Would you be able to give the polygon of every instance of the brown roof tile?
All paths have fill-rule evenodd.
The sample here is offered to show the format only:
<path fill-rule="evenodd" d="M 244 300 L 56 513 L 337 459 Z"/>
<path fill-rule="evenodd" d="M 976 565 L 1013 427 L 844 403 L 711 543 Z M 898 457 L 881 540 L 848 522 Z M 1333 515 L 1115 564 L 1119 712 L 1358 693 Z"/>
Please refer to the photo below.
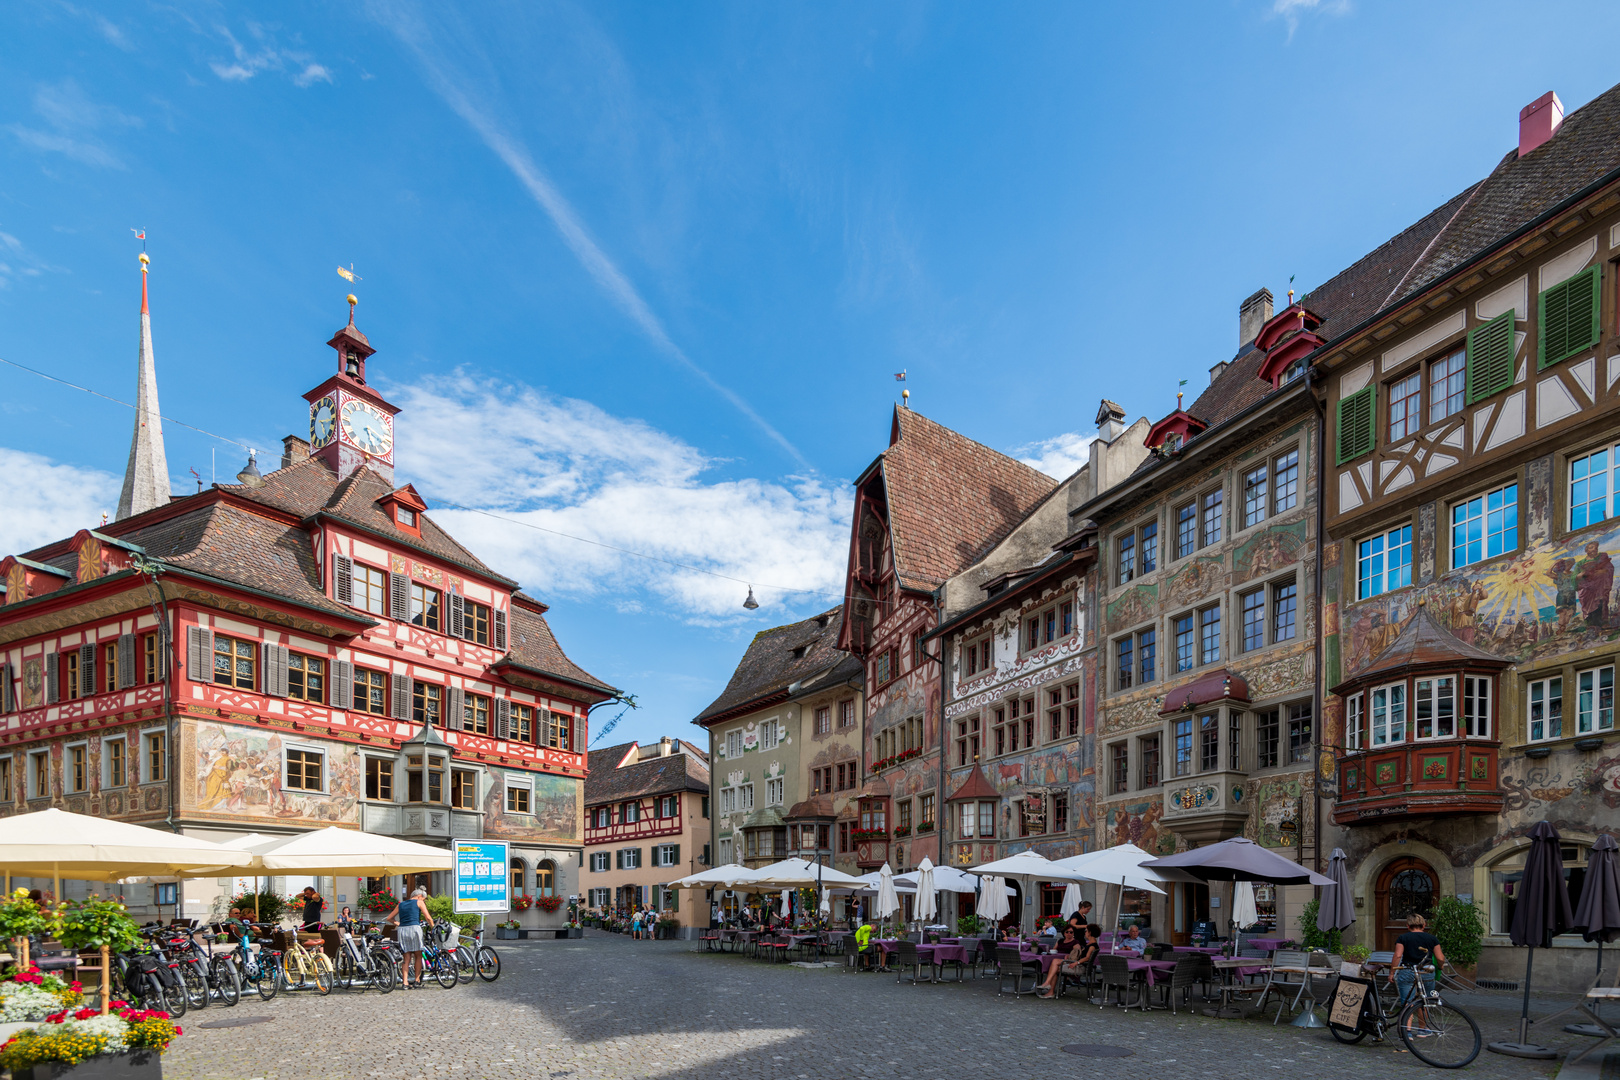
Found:
<path fill-rule="evenodd" d="M 586 805 L 595 805 L 643 796 L 688 791 L 707 794 L 710 788 L 710 772 L 703 750 L 682 739 L 683 752 L 661 757 L 653 757 L 619 768 L 619 764 L 634 744 L 628 743 L 589 752 L 584 797 Z"/>
<path fill-rule="evenodd" d="M 514 604 L 510 610 L 509 657 L 518 666 L 554 675 L 570 681 L 582 683 L 612 691 L 611 687 L 574 664 L 564 653 L 544 616 L 520 604 Z"/>
<path fill-rule="evenodd" d="M 964 569 L 1005 536 L 1057 487 L 1059 482 L 1025 464 L 959 434 L 905 407 L 895 412 L 894 437 L 881 459 L 896 572 L 903 587 L 930 591 Z"/>

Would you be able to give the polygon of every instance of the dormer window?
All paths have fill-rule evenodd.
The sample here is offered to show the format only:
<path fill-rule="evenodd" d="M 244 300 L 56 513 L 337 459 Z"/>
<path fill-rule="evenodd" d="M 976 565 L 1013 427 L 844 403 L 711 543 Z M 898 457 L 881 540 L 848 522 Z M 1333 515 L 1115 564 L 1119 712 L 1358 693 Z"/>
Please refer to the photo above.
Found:
<path fill-rule="evenodd" d="M 1287 366 L 1281 375 L 1279 385 L 1286 385 L 1300 378 L 1304 373 L 1306 366 L 1304 358 L 1295 360 Z"/>
<path fill-rule="evenodd" d="M 417 517 L 416 512 L 406 507 L 400 505 L 396 505 L 395 512 L 396 522 L 403 527 L 414 528 L 417 526 Z"/>
<path fill-rule="evenodd" d="M 1180 450 L 1183 444 L 1183 437 L 1180 433 L 1172 432 L 1167 436 L 1163 445 L 1166 452 L 1174 452 Z"/>
<path fill-rule="evenodd" d="M 399 529 L 417 536 L 421 535 L 421 515 L 427 508 L 425 503 L 412 486 L 408 485 L 380 498 L 377 503 Z"/>

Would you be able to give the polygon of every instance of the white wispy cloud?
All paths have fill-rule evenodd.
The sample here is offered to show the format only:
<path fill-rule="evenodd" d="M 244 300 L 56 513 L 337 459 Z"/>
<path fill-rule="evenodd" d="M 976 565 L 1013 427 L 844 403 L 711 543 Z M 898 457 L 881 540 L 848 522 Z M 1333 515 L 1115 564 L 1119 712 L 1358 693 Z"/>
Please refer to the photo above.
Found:
<path fill-rule="evenodd" d="M 104 132 L 143 126 L 143 121 L 112 106 L 95 103 L 72 79 L 55 84 L 44 84 L 36 88 L 33 98 L 34 113 L 46 124 L 44 129 L 14 123 L 5 128 L 24 145 L 46 153 L 55 153 L 91 166 L 122 169 L 126 167 L 104 140 Z"/>
<path fill-rule="evenodd" d="M 1347 15 L 1352 9 L 1351 0 L 1274 0 L 1271 11 L 1272 17 L 1282 17 L 1288 28 L 1288 40 L 1291 41 L 1298 28 L 1301 17 L 1308 14 L 1316 14 L 1336 16 Z"/>
<path fill-rule="evenodd" d="M 557 228 L 567 246 L 585 270 L 663 355 L 675 361 L 757 426 L 802 464 L 808 464 L 800 451 L 743 398 L 703 369 L 675 342 L 635 286 L 591 234 L 576 210 L 536 161 L 521 140 L 496 121 L 492 108 L 474 100 L 470 79 L 451 62 L 441 47 L 441 36 L 429 30 L 415 9 L 398 4 L 377 3 L 371 7 L 374 17 L 393 32 L 417 59 L 434 90 L 516 177 Z"/>
<path fill-rule="evenodd" d="M 1096 436 L 1069 432 L 1014 448 L 1010 454 L 1029 466 L 1060 480 L 1065 479 L 1090 460 L 1089 449 Z"/>
<path fill-rule="evenodd" d="M 61 463 L 37 454 L 0 446 L 0 475 L 29 478 L 29 482 L 0 484 L 0 555 L 24 552 L 55 540 L 71 536 L 80 529 L 99 527 L 102 513 L 115 511 L 122 478 L 100 470 Z"/>
<path fill-rule="evenodd" d="M 387 390 L 402 410 L 398 448 L 400 481 L 412 481 L 436 508 L 432 515 L 485 561 L 543 594 L 594 597 L 635 610 L 657 605 L 688 621 L 707 623 L 743 618 L 745 585 L 668 564 L 678 563 L 758 584 L 757 597 L 767 611 L 805 602 L 807 594 L 831 601 L 840 594 L 847 553 L 850 500 L 845 486 L 813 477 L 721 479 L 710 475 L 716 464 L 684 441 L 637 420 L 614 416 L 587 402 L 559 397 L 531 387 L 504 383 L 464 369 Z M 566 533 L 611 547 L 594 546 L 526 526 Z M 611 548 L 629 549 L 667 562 L 642 559 Z M 764 584 L 802 591 L 786 595 Z M 448 509 L 446 501 L 471 509 Z"/>
<path fill-rule="evenodd" d="M 245 82 L 264 72 L 286 73 L 294 84 L 302 88 L 318 82 L 332 83 L 333 79 L 330 69 L 316 62 L 309 53 L 283 47 L 270 29 L 256 23 L 248 23 L 246 33 L 253 41 L 248 45 L 227 27 L 216 27 L 216 31 L 231 47 L 231 59 L 212 61 L 209 66 L 216 76 L 225 81 Z"/>
<path fill-rule="evenodd" d="M 86 21 L 109 43 L 126 52 L 134 51 L 134 45 L 123 29 L 100 13 L 73 4 L 58 0 L 59 8 L 72 16 Z"/>
<path fill-rule="evenodd" d="M 27 247 L 19 238 L 4 230 L 0 230 L 0 289 L 7 288 L 18 279 L 38 277 L 47 272 L 62 272 L 62 268 L 48 264 Z"/>

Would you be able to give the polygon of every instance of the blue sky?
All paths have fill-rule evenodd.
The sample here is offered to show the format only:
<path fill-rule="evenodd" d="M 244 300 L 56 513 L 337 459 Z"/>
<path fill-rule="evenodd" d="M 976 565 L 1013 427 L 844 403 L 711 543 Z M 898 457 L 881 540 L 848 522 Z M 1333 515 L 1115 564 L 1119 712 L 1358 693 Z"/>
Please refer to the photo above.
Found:
<path fill-rule="evenodd" d="M 274 460 L 283 435 L 308 428 L 302 394 L 332 368 L 325 341 L 346 316 L 339 263 L 361 274 L 359 322 L 379 351 L 370 372 L 401 406 L 400 473 L 427 495 L 757 583 L 760 611 L 742 611 L 743 586 L 461 511 L 436 515 L 482 555 L 548 600 L 562 644 L 584 668 L 640 697 L 612 738 L 696 733 L 686 722 L 720 691 L 752 633 L 837 602 L 853 478 L 883 447 L 902 369 L 917 409 L 969 436 L 1063 473 L 1089 434 L 1100 395 L 1157 419 L 1236 347 L 1236 305 L 1257 287 L 1309 289 L 1484 173 L 1516 142 L 1517 110 L 1550 88 L 1573 110 L 1620 79 L 1613 4 L 1391 4 L 1257 0 L 1171 5 L 765 4 L 84 4 L 26 0 L 0 19 L 0 356 L 121 396 L 133 396 L 138 279 L 132 225 L 148 230 L 155 340 L 164 413 L 236 442 L 167 427 L 175 485 L 235 475 L 250 444 Z M 0 549 L 17 551 L 96 522 L 114 504 L 132 422 L 127 410 L 0 365 Z"/>

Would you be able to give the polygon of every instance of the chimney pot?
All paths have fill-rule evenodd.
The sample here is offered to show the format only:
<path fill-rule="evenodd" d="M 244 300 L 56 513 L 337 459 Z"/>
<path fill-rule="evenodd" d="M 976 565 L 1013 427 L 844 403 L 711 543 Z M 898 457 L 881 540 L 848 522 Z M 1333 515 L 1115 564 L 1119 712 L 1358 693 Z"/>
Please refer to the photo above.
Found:
<path fill-rule="evenodd" d="M 664 757 L 671 756 L 673 752 L 673 744 L 671 739 L 667 736 L 660 739 L 659 756 Z"/>
<path fill-rule="evenodd" d="M 285 468 L 310 458 L 310 442 L 296 435 L 290 435 L 283 438 L 284 451 L 281 461 L 281 468 Z"/>
<path fill-rule="evenodd" d="M 1268 288 L 1263 287 L 1244 300 L 1240 306 L 1240 349 L 1254 341 L 1265 324 L 1271 319 L 1273 312 L 1273 295 Z"/>
<path fill-rule="evenodd" d="M 1209 372 L 1211 384 L 1227 369 L 1229 361 L 1220 361 L 1210 367 Z"/>
<path fill-rule="evenodd" d="M 1523 158 L 1548 141 L 1557 133 L 1564 119 L 1564 107 L 1555 92 L 1549 91 L 1522 109 L 1519 120 L 1519 157 Z"/>

